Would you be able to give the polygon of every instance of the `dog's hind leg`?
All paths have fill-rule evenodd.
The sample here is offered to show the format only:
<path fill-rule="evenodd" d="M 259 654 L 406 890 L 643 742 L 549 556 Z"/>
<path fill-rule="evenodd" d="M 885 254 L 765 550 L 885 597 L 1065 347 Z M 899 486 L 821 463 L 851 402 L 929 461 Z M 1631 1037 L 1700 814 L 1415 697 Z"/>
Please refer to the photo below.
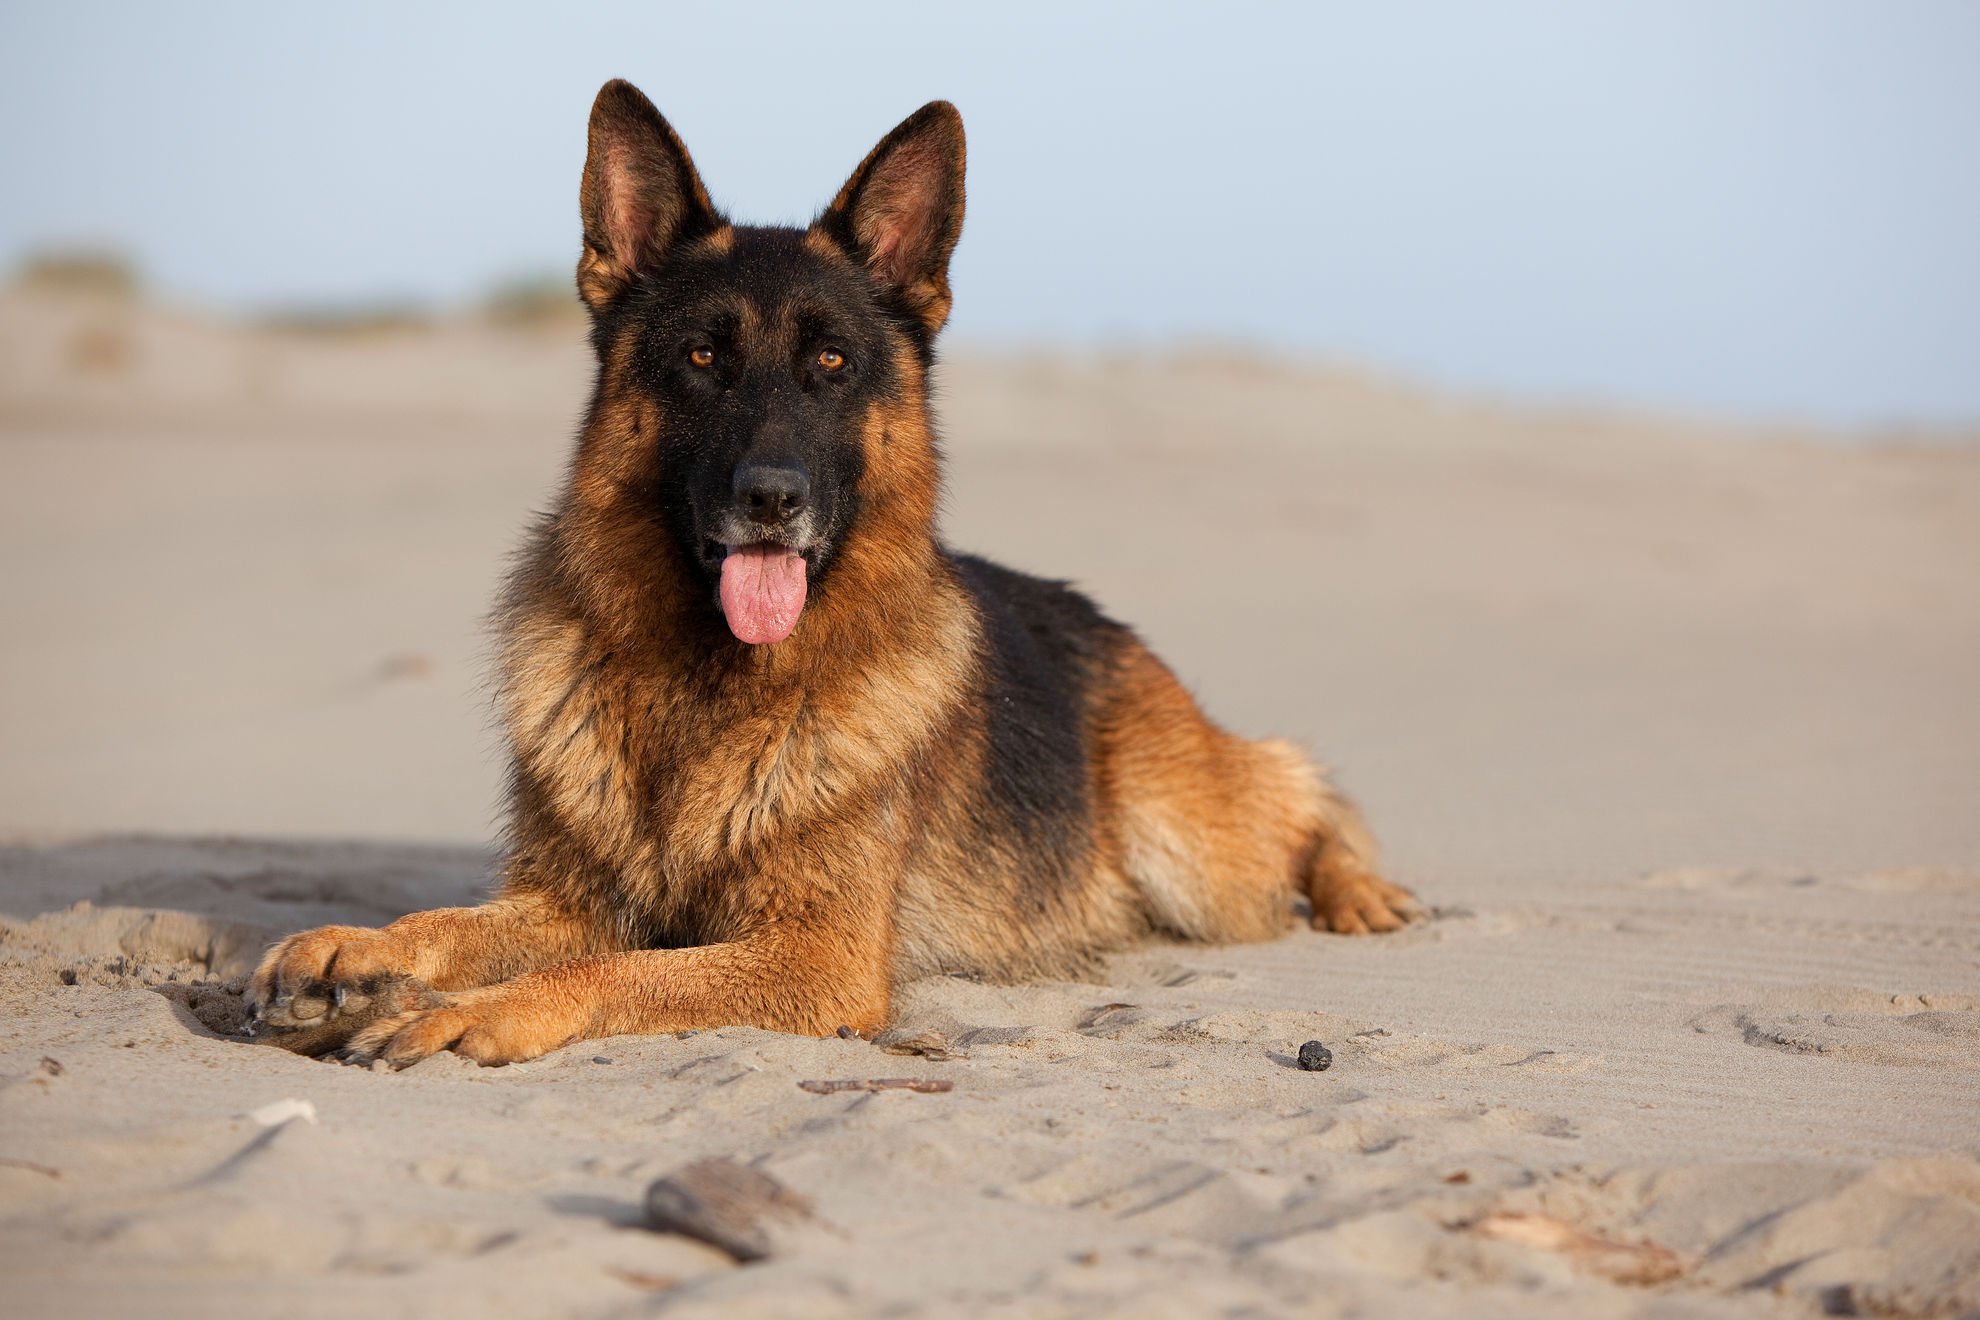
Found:
<path fill-rule="evenodd" d="M 1317 790 L 1318 820 L 1306 858 L 1302 859 L 1300 881 L 1311 902 L 1313 927 L 1352 935 L 1395 930 L 1424 914 L 1421 905 L 1408 890 L 1384 880 L 1378 873 L 1379 859 L 1374 840 L 1357 808 L 1325 779 L 1324 771 L 1308 765 Z M 1293 756 L 1299 756 L 1298 750 L 1282 743 Z"/>
<path fill-rule="evenodd" d="M 1118 864 L 1139 889 L 1153 925 L 1186 937 L 1220 942 L 1268 939 L 1286 927 L 1295 890 L 1310 896 L 1314 926 L 1351 934 L 1397 929 L 1419 911 L 1413 896 L 1378 877 L 1374 842 L 1359 814 L 1297 747 L 1279 740 L 1253 741 L 1232 735 L 1212 724 L 1161 662 L 1135 642 L 1122 656 L 1096 719 L 1104 834 L 1118 850 Z"/>

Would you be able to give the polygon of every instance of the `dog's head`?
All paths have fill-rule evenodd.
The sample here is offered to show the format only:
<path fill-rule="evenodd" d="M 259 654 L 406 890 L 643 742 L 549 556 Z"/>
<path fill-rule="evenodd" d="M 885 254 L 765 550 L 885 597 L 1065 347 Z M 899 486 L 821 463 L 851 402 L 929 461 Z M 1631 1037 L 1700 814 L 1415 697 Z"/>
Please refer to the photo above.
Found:
<path fill-rule="evenodd" d="M 934 456 L 926 425 L 925 380 L 933 340 L 951 308 L 947 269 L 963 216 L 964 136 L 959 115 L 946 101 L 927 104 L 885 137 L 808 229 L 734 227 L 714 207 L 680 138 L 636 87 L 618 80 L 604 86 L 593 107 L 580 201 L 584 241 L 577 286 L 592 315 L 600 375 L 592 415 L 579 451 L 575 487 L 659 573 L 689 582 L 680 607 L 717 612 L 737 639 L 775 644 L 793 632 L 812 592 L 829 591 L 833 572 L 881 527 L 928 536 L 934 513 Z"/>

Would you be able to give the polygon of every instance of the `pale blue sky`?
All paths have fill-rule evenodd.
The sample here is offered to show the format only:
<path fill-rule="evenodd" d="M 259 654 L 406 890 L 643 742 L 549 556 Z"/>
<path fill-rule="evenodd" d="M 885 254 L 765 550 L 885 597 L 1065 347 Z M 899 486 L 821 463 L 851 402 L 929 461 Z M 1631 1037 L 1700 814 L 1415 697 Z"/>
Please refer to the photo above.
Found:
<path fill-rule="evenodd" d="M 41 246 L 90 240 L 125 247 L 171 296 L 232 308 L 399 299 L 463 301 L 501 278 L 570 266 L 586 108 L 605 77 L 637 81 L 683 134 L 718 200 L 744 220 L 804 219 L 889 126 L 932 96 L 956 101 L 971 134 L 970 212 L 957 262 L 955 335 L 977 342 L 1154 343 L 1208 336 L 1354 362 L 1466 390 L 1849 424 L 1980 421 L 1980 3 L 1804 0 L 1246 5 L 621 5 L 10 3 L 0 17 L 0 262 Z"/>

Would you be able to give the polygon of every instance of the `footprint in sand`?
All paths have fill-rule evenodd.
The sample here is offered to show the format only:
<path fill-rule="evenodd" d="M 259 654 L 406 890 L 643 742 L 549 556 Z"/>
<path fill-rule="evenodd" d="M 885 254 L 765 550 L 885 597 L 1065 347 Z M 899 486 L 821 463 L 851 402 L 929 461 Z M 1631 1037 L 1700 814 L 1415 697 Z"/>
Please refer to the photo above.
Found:
<path fill-rule="evenodd" d="M 1694 1032 L 1729 1037 L 1758 1048 L 1848 1062 L 1906 1066 L 1980 1067 L 1980 1012 L 1973 997 L 1882 993 L 1852 987 L 1812 986 L 1769 990 L 1753 996 L 1762 1002 L 1720 1003 L 1690 1020 Z"/>
<path fill-rule="evenodd" d="M 1354 1037 L 1352 1041 L 1386 1066 L 1440 1068 L 1470 1071 L 1489 1068 L 1516 1068 L 1525 1072 L 1563 1075 L 1583 1073 L 1602 1062 L 1603 1055 L 1506 1044 L 1470 1044 L 1427 1038 L 1388 1038 L 1365 1034 Z"/>

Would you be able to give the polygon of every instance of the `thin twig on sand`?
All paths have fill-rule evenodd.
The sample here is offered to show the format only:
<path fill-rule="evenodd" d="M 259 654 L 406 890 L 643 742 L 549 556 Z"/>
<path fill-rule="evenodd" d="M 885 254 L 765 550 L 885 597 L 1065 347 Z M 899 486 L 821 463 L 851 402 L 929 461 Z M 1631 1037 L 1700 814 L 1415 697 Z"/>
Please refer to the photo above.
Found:
<path fill-rule="evenodd" d="M 806 1080 L 797 1083 L 801 1089 L 818 1094 L 829 1094 L 843 1092 L 868 1092 L 897 1089 L 923 1093 L 943 1093 L 953 1090 L 953 1082 L 942 1079 L 898 1078 L 880 1078 L 876 1079 Z"/>

